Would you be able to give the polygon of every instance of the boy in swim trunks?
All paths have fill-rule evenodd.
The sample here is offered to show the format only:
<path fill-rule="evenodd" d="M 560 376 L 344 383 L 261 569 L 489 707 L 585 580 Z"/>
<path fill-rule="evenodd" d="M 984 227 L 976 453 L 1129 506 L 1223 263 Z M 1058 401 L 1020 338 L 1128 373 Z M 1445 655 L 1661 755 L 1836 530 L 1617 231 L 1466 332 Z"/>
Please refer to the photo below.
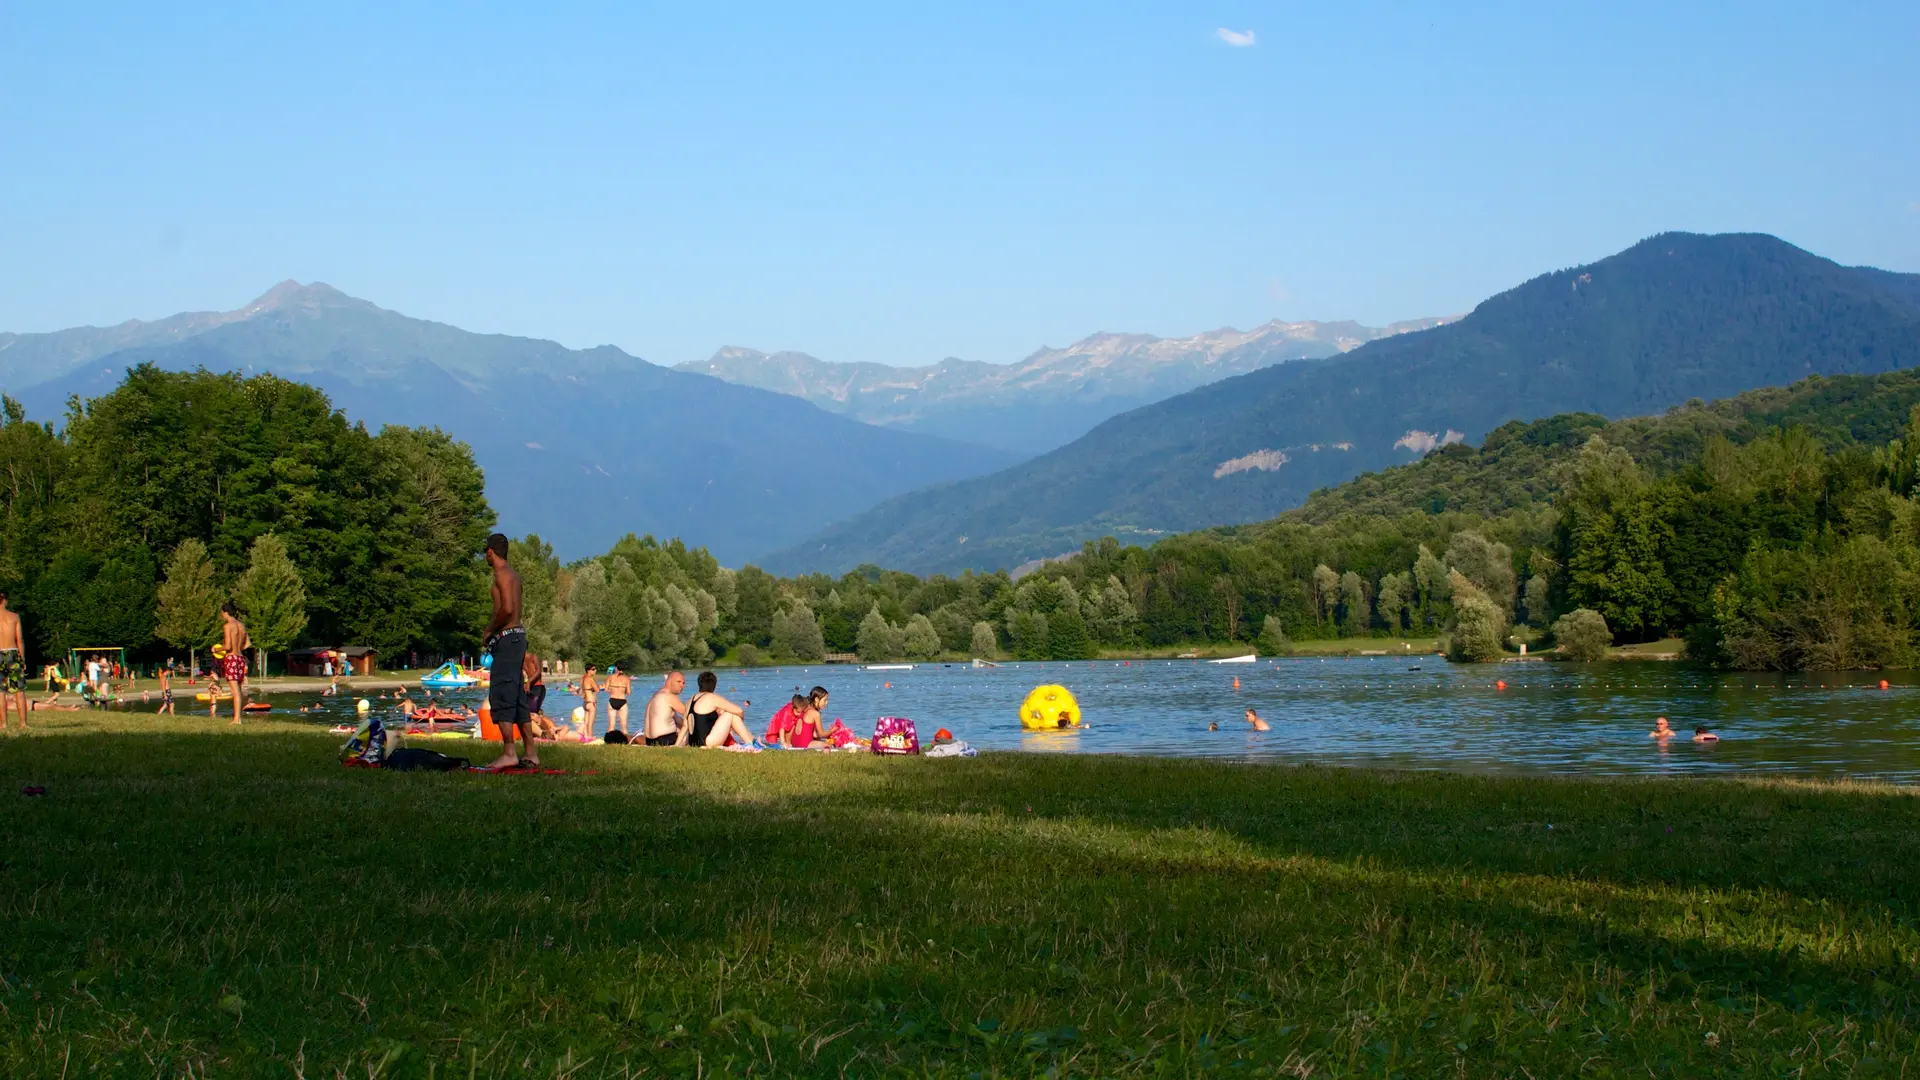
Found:
<path fill-rule="evenodd" d="M 174 702 L 171 681 L 171 665 L 159 668 L 158 673 L 159 688 L 162 694 L 161 707 L 156 711 L 161 714 L 174 714 Z"/>
<path fill-rule="evenodd" d="M 522 579 L 507 561 L 508 541 L 504 534 L 494 533 L 486 541 L 485 556 L 493 571 L 492 589 L 493 613 L 483 636 L 494 658 L 489 679 L 489 706 L 493 722 L 498 726 L 504 742 L 503 753 L 488 768 L 502 768 L 520 764 L 536 767 L 540 764 L 534 742 L 534 729 L 528 708 L 523 669 L 527 640 L 522 618 Z M 516 756 L 513 751 L 514 728 L 520 728 L 524 756 Z"/>
<path fill-rule="evenodd" d="M 244 698 L 244 686 L 247 676 L 246 650 L 251 646 L 250 638 L 239 616 L 237 606 L 230 600 L 222 606 L 224 656 L 221 661 L 222 674 L 231 687 L 233 698 L 233 714 L 232 725 L 240 725 Z"/>
<path fill-rule="evenodd" d="M 8 708 L 18 708 L 21 732 L 26 732 L 29 706 L 24 689 L 26 676 L 22 623 L 18 614 L 8 608 L 6 594 L 0 591 L 0 731 L 5 731 L 7 723 L 6 717 Z"/>

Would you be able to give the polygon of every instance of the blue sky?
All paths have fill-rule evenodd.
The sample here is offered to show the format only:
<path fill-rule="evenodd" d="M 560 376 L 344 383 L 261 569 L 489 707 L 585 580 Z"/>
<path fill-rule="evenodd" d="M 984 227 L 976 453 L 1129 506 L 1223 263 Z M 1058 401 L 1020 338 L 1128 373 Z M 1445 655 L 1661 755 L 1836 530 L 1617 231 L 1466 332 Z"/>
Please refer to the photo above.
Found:
<path fill-rule="evenodd" d="M 1105 328 L 1172 335 L 1278 317 L 1392 319 L 1457 311 L 1539 272 L 1596 259 L 1659 230 L 1767 231 L 1839 261 L 1920 272 L 1920 3 L 1876 4 L 1285 5 L 1276 4 L 636 5 L 107 5 L 14 3 L 0 6 L 0 329 L 25 331 L 238 306 L 280 279 L 321 280 L 406 314 L 585 346 L 609 342 L 660 364 L 704 358 L 721 345 L 801 349 L 827 359 L 929 364 L 948 354 L 998 363 Z"/>

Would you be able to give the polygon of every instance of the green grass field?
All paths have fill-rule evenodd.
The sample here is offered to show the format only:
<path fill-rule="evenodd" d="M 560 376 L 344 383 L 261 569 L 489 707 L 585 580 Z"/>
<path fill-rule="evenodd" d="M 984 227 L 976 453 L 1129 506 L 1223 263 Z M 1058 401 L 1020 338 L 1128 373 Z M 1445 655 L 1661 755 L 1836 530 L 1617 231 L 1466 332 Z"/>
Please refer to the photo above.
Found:
<path fill-rule="evenodd" d="M 1016 754 L 946 761 L 573 747 L 546 756 L 597 776 L 509 777 L 348 772 L 334 763 L 335 738 L 271 722 L 233 731 L 202 718 L 77 715 L 42 718 L 34 735 L 0 742 L 0 1076 L 35 1076 L 1198 1076 L 1920 1076 L 1920 802 L 1900 788 L 1752 782 L 1589 782 Z"/>

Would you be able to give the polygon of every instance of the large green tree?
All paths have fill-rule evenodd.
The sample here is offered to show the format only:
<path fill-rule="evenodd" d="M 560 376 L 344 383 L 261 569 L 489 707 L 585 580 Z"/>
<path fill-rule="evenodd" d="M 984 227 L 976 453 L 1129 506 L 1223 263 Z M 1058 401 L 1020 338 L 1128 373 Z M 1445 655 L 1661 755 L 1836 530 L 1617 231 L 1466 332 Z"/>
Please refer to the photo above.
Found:
<path fill-rule="evenodd" d="M 176 648 L 188 650 L 192 670 L 197 670 L 197 650 L 209 647 L 219 639 L 221 628 L 219 612 L 221 592 L 215 582 L 213 566 L 205 545 L 198 538 L 188 537 L 177 545 L 168 561 L 164 580 L 158 590 L 156 635 Z"/>
<path fill-rule="evenodd" d="M 260 673 L 265 674 L 267 654 L 290 649 L 308 624 L 307 594 L 304 585 L 283 541 L 272 532 L 257 537 L 251 547 L 248 566 L 235 583 L 234 599 L 256 650 Z"/>

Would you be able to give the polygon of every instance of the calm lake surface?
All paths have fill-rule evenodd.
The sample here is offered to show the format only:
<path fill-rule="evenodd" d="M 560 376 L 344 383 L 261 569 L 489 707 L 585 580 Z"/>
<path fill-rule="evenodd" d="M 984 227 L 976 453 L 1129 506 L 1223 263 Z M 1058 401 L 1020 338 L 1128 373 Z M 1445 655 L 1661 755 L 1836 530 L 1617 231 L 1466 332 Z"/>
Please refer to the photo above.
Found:
<path fill-rule="evenodd" d="M 982 750 L 1199 756 L 1254 761 L 1565 774 L 1774 774 L 1920 781 L 1920 689 L 1910 673 L 1891 673 L 1884 691 L 1877 673 L 1719 674 L 1666 663 L 1452 665 L 1432 656 L 1264 659 L 1251 665 L 1212 665 L 1188 660 L 1004 665 L 996 669 L 922 664 L 910 671 L 869 671 L 850 666 L 768 668 L 721 673 L 720 691 L 736 702 L 751 701 L 747 716 L 756 733 L 786 697 L 820 683 L 832 692 L 828 712 L 864 735 L 881 714 L 913 717 L 925 742 L 943 725 Z M 1083 731 L 1031 733 L 1020 728 L 1016 709 L 1032 686 L 1062 683 L 1075 693 L 1090 726 Z M 351 700 L 276 695 L 277 716 L 303 704 L 324 706 L 314 719 L 335 723 L 352 717 Z M 1659 714 L 1684 734 L 1663 748 L 1645 736 Z M 636 676 L 629 728 L 638 728 L 642 703 L 658 676 Z M 564 717 L 579 701 L 555 682 L 547 713 Z M 1240 716 L 1251 705 L 1274 726 L 1269 733 L 1252 733 Z M 1686 737 L 1700 723 L 1723 736 L 1719 744 L 1697 745 Z M 479 691 L 451 694 L 454 700 L 477 702 Z M 604 695 L 597 730 L 605 728 Z"/>

